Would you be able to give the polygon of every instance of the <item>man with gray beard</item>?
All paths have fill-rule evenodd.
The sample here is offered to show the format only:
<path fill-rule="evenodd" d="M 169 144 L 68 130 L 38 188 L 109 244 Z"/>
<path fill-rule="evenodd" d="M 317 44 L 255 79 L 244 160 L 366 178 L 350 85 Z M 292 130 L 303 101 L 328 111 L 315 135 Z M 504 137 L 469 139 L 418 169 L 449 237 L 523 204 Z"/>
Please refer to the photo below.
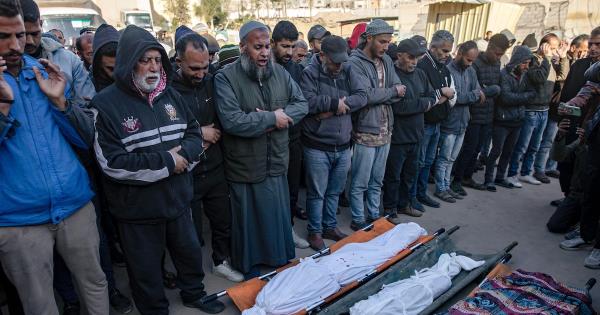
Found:
<path fill-rule="evenodd" d="M 295 256 L 290 214 L 290 206 L 287 179 L 287 173 L 289 157 L 289 142 L 288 129 L 299 122 L 308 113 L 308 105 L 299 87 L 283 67 L 273 62 L 271 52 L 269 30 L 264 24 L 251 20 L 240 28 L 240 58 L 220 71 L 215 77 L 216 108 L 223 130 L 223 143 L 225 155 L 225 173 L 230 185 L 230 194 L 232 214 L 232 264 L 234 268 L 245 273 L 247 279 L 257 276 L 259 265 L 278 266 L 282 265 Z"/>
<path fill-rule="evenodd" d="M 164 49 L 149 32 L 130 24 L 121 35 L 117 49 L 115 70 L 113 75 L 115 82 L 98 93 L 90 103 L 95 112 L 95 124 L 96 130 L 94 145 L 97 160 L 105 176 L 104 188 L 108 197 L 108 207 L 116 219 L 127 264 L 132 293 L 138 311 L 142 314 L 168 314 L 168 301 L 163 290 L 162 257 L 166 247 L 177 271 L 177 282 L 183 304 L 188 307 L 197 308 L 207 313 L 218 313 L 225 308 L 219 300 L 202 304 L 201 299 L 205 294 L 203 283 L 202 256 L 200 243 L 195 230 L 190 208 L 193 195 L 192 170 L 203 154 L 203 145 L 200 126 L 180 94 L 169 84 L 172 74 L 170 62 Z"/>

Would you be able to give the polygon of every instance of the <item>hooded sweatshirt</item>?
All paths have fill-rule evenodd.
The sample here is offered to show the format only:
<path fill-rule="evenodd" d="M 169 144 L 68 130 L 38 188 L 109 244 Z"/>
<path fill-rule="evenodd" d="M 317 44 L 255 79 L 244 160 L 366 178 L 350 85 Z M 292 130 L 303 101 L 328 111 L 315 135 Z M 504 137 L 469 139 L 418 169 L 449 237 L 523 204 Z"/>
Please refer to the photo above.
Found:
<path fill-rule="evenodd" d="M 110 43 L 118 43 L 119 39 L 119 34 L 117 30 L 109 24 L 103 24 L 98 27 L 94 36 L 93 45 L 93 52 L 92 67 L 91 71 L 92 79 L 97 93 L 115 81 L 107 78 L 101 73 L 103 71 L 101 65 L 101 57 L 98 53 L 100 49 Z"/>
<path fill-rule="evenodd" d="M 470 119 L 470 114 L 469 107 L 479 102 L 481 88 L 477 79 L 477 75 L 472 65 L 465 69 L 464 69 L 454 60 L 447 65 L 447 67 L 453 78 L 455 85 L 457 101 L 454 107 L 452 107 L 448 116 L 441 124 L 441 131 L 446 133 L 459 135 L 465 132 Z"/>
<path fill-rule="evenodd" d="M 116 59 L 116 67 L 114 73 L 115 82 L 97 94 L 90 105 L 96 110 L 95 121 L 96 130 L 95 145 L 96 157 L 105 176 L 105 188 L 108 199 L 109 208 L 116 218 L 124 221 L 148 223 L 159 222 L 176 218 L 189 209 L 193 193 L 192 176 L 190 171 L 200 159 L 202 151 L 202 140 L 199 125 L 179 93 L 170 87 L 171 69 L 165 50 L 148 31 L 130 24 L 120 38 Z M 133 73 L 138 61 L 149 48 L 160 51 L 162 62 L 161 89 L 156 89 L 147 96 L 142 94 L 133 82 Z M 188 170 L 180 174 L 175 174 L 175 157 L 168 150 L 181 145 L 179 154 L 190 163 Z"/>
<path fill-rule="evenodd" d="M 476 103 L 470 107 L 471 120 L 470 123 L 473 124 L 487 125 L 492 123 L 494 116 L 494 108 L 496 97 L 498 97 L 501 91 L 500 84 L 501 73 L 500 68 L 500 61 L 490 62 L 485 52 L 480 52 L 478 58 L 473 62 L 472 66 L 476 72 L 479 83 L 487 99 L 482 104 Z"/>
<path fill-rule="evenodd" d="M 495 109 L 495 124 L 507 127 L 519 127 L 525 114 L 525 107 L 535 96 L 535 92 L 529 81 L 527 73 L 524 73 L 518 76 L 514 73 L 514 69 L 522 63 L 533 58 L 533 55 L 527 46 L 516 46 L 510 60 L 506 67 L 501 72 L 501 94 Z"/>

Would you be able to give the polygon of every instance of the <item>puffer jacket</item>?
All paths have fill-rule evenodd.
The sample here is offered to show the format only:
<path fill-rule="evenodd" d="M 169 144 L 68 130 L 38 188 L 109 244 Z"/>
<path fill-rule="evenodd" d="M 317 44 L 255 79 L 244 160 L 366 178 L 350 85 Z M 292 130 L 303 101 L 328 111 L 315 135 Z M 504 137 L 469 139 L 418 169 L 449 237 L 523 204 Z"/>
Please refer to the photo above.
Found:
<path fill-rule="evenodd" d="M 520 126 L 522 120 L 525 116 L 525 107 L 535 96 L 535 91 L 531 85 L 526 72 L 519 77 L 514 73 L 514 69 L 527 60 L 531 60 L 533 56 L 529 48 L 525 46 L 518 46 L 514 48 L 510 61 L 502 71 L 501 84 L 502 91 L 498 102 L 495 109 L 495 123 L 503 126 L 512 127 Z"/>
<path fill-rule="evenodd" d="M 479 101 L 481 88 L 477 80 L 477 76 L 474 69 L 471 66 L 463 70 L 454 60 L 447 65 L 447 67 L 453 78 L 455 84 L 457 99 L 455 106 L 450 111 L 448 116 L 441 124 L 441 131 L 452 134 L 461 134 L 466 131 L 470 118 L 469 107 Z"/>
<path fill-rule="evenodd" d="M 489 62 L 488 58 L 486 57 L 485 52 L 481 52 L 476 60 L 474 61 L 472 66 L 476 72 L 479 83 L 487 99 L 482 104 L 478 103 L 473 104 L 470 108 L 471 119 L 470 123 L 484 125 L 491 124 L 494 118 L 494 107 L 496 99 L 500 94 L 501 89 L 500 84 L 501 77 L 500 64 L 499 60 L 493 63 Z"/>

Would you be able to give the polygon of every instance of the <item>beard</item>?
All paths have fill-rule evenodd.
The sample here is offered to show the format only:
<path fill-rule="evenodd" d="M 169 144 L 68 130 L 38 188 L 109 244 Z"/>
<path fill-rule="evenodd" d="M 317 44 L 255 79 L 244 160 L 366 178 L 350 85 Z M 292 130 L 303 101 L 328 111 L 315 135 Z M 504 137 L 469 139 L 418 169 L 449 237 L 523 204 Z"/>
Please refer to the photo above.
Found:
<path fill-rule="evenodd" d="M 269 59 L 267 65 L 264 67 L 258 67 L 254 61 L 245 53 L 241 53 L 240 58 L 240 63 L 242 68 L 247 75 L 251 78 L 260 81 L 262 81 L 269 78 L 273 71 L 273 59 L 272 54 Z"/>
<path fill-rule="evenodd" d="M 134 72 L 133 77 L 134 84 L 144 93 L 150 93 L 155 90 L 158 86 L 160 82 L 160 73 L 155 73 L 149 72 L 143 75 L 138 75 L 138 74 Z M 156 79 L 154 83 L 147 83 L 146 80 L 150 78 L 154 78 Z"/>

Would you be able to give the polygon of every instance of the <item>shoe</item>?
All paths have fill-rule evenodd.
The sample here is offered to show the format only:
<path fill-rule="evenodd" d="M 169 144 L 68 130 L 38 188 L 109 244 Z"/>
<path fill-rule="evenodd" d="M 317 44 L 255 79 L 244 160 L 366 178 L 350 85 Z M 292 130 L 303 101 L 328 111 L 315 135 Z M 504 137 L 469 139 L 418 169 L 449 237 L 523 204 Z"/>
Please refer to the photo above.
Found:
<path fill-rule="evenodd" d="M 506 181 L 511 184 L 513 188 L 521 188 L 523 187 L 519 180 L 516 176 L 506 177 Z"/>
<path fill-rule="evenodd" d="M 308 242 L 310 246 L 313 250 L 318 251 L 322 250 L 325 248 L 325 244 L 322 237 L 321 233 L 309 233 L 308 238 Z"/>
<path fill-rule="evenodd" d="M 213 266 L 213 274 L 220 277 L 228 279 L 229 281 L 236 282 L 240 282 L 244 281 L 244 275 L 232 268 L 226 260 L 225 259 L 222 263 L 216 266 Z"/>
<path fill-rule="evenodd" d="M 447 191 L 439 192 L 435 191 L 434 196 L 442 200 L 443 201 L 450 203 L 456 203 L 456 199 L 449 194 L 448 193 Z"/>
<path fill-rule="evenodd" d="M 564 239 L 567 240 L 571 240 L 580 237 L 580 227 L 578 223 L 577 226 L 574 227 L 574 229 L 568 232 L 564 235 Z"/>
<path fill-rule="evenodd" d="M 338 228 L 333 228 L 335 229 L 330 229 L 324 230 L 322 236 L 324 239 L 328 239 L 336 241 L 338 241 L 348 236 L 347 234 L 341 232 Z"/>
<path fill-rule="evenodd" d="M 594 248 L 588 257 L 585 259 L 584 264 L 585 267 L 593 269 L 600 269 L 600 249 L 596 248 Z"/>
<path fill-rule="evenodd" d="M 564 198 L 559 199 L 555 200 L 554 200 L 550 202 L 550 205 L 556 207 L 557 207 L 563 202 Z"/>
<path fill-rule="evenodd" d="M 467 196 L 467 193 L 462 186 L 461 182 L 453 181 L 450 185 L 450 190 L 461 196 Z M 464 199 L 462 198 L 457 198 L 460 199 Z"/>
<path fill-rule="evenodd" d="M 403 209 L 398 211 L 398 214 L 404 214 L 413 217 L 421 217 L 423 213 L 424 212 L 419 211 L 415 209 L 410 206 L 408 206 Z"/>
<path fill-rule="evenodd" d="M 573 251 L 588 248 L 592 246 L 591 242 L 587 242 L 582 239 L 581 237 L 579 237 L 561 242 L 559 246 L 563 249 L 566 250 Z"/>
<path fill-rule="evenodd" d="M 560 176 L 560 171 L 556 170 L 549 170 L 545 172 L 546 176 L 554 178 L 557 178 L 557 180 Z"/>
<path fill-rule="evenodd" d="M 495 185 L 510 189 L 512 189 L 516 187 L 510 182 L 506 179 L 495 179 L 494 182 Z"/>
<path fill-rule="evenodd" d="M 486 190 L 492 192 L 496 192 L 497 190 L 494 183 L 490 182 L 484 184 Z"/>
<path fill-rule="evenodd" d="M 210 302 L 204 303 L 202 303 L 202 299 L 199 299 L 195 301 L 190 303 L 185 303 L 184 301 L 183 305 L 189 308 L 195 308 L 200 310 L 203 312 L 210 314 L 216 314 L 222 312 L 225 308 L 225 307 L 224 303 L 223 303 L 218 300 L 214 300 Z"/>
<path fill-rule="evenodd" d="M 292 234 L 293 240 L 295 247 L 301 249 L 307 248 L 311 245 L 309 243 L 298 235 L 297 234 L 292 227 Z"/>
<path fill-rule="evenodd" d="M 397 210 L 395 209 L 384 209 L 384 215 L 387 215 L 390 220 L 397 217 Z"/>
<path fill-rule="evenodd" d="M 362 229 L 368 225 L 368 223 L 364 222 L 358 222 L 352 221 L 350 225 L 350 227 L 353 231 L 357 231 Z"/>
<path fill-rule="evenodd" d="M 471 178 L 467 179 L 462 180 L 462 186 L 467 187 L 478 190 L 486 190 L 486 186 L 482 184 L 477 182 Z"/>
<path fill-rule="evenodd" d="M 430 197 L 427 195 L 422 196 L 424 197 L 419 197 L 418 195 L 417 199 L 420 203 L 429 207 L 435 208 L 439 208 L 440 207 L 440 203 L 434 200 Z"/>
<path fill-rule="evenodd" d="M 533 177 L 542 183 L 547 184 L 551 183 L 551 180 L 543 173 L 536 173 L 538 172 L 534 173 Z"/>
<path fill-rule="evenodd" d="M 81 307 L 79 302 L 74 302 L 76 303 L 64 303 L 62 315 L 79 315 Z"/>
<path fill-rule="evenodd" d="M 541 182 L 532 176 L 530 175 L 526 175 L 528 176 L 520 176 L 518 177 L 519 181 L 527 183 L 534 185 L 541 185 Z"/>
<path fill-rule="evenodd" d="M 122 294 L 120 291 L 115 288 L 115 289 L 111 290 L 109 294 L 109 301 L 112 308 L 116 311 L 122 314 L 127 314 L 133 311 L 133 305 L 130 299 Z"/>
<path fill-rule="evenodd" d="M 457 200 L 461 200 L 465 198 L 458 193 L 451 189 L 448 189 L 446 192 L 455 199 Z"/>
<path fill-rule="evenodd" d="M 163 270 L 163 285 L 168 289 L 174 289 L 177 287 L 176 282 L 176 276 L 174 273 L 167 271 Z"/>
<path fill-rule="evenodd" d="M 420 212 L 425 212 L 425 209 L 423 205 L 415 198 L 411 198 L 410 205 L 411 208 Z"/>
<path fill-rule="evenodd" d="M 307 211 L 298 207 L 297 206 L 294 212 L 295 216 L 295 217 L 301 220 L 307 220 L 308 218 Z"/>

